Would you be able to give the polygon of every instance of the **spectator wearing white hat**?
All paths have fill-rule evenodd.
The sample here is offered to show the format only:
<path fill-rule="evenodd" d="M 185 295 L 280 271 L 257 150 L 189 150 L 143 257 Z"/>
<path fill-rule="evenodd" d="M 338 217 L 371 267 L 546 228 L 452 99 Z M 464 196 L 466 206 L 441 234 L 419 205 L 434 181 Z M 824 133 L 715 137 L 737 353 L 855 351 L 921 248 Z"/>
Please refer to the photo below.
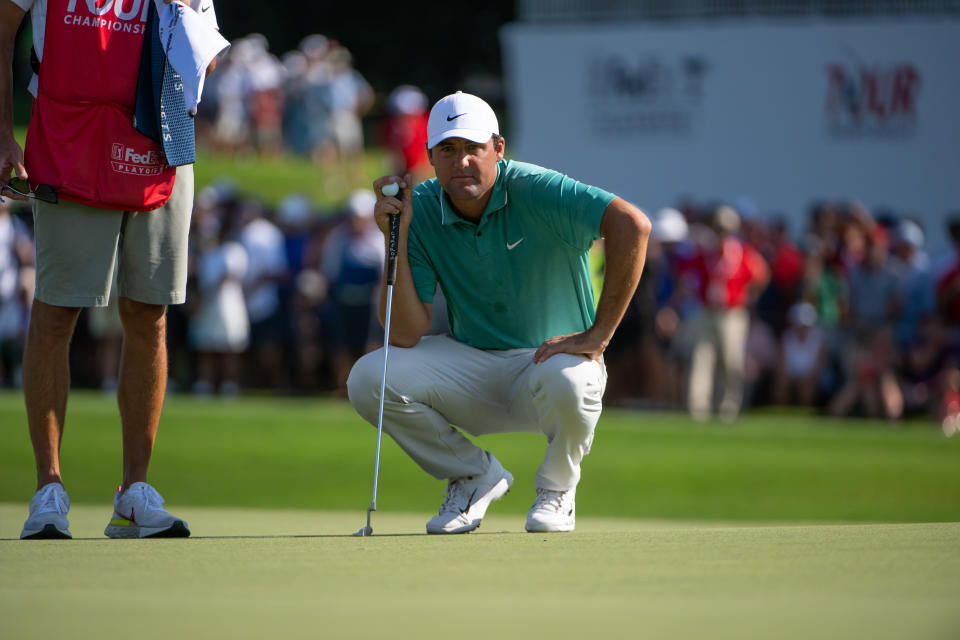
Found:
<path fill-rule="evenodd" d="M 321 251 L 321 271 L 329 283 L 328 309 L 325 315 L 328 339 L 338 395 L 346 395 L 348 374 L 355 361 L 381 341 L 376 324 L 375 303 L 384 266 L 383 238 L 374 221 L 375 194 L 369 190 L 357 190 L 351 194 L 346 204 L 346 219 L 329 232 Z"/>
<path fill-rule="evenodd" d="M 892 233 L 890 265 L 898 278 L 902 303 L 901 311 L 895 329 L 898 346 L 905 349 L 918 333 L 920 323 L 926 317 L 936 313 L 935 277 L 930 267 L 930 261 L 924 249 L 925 235 L 920 225 L 913 220 L 905 219 L 899 222 Z"/>
<path fill-rule="evenodd" d="M 288 317 L 281 295 L 281 288 L 290 278 L 284 235 L 274 222 L 270 211 L 257 202 L 250 200 L 240 203 L 239 216 L 243 227 L 239 235 L 239 239 L 248 256 L 248 264 L 244 281 L 244 291 L 250 326 L 250 357 L 255 368 L 249 370 L 254 383 L 285 388 L 289 381 L 285 369 L 282 365 L 282 345 L 288 333 Z"/>
<path fill-rule="evenodd" d="M 816 308 L 808 302 L 799 302 L 790 308 L 787 315 L 787 325 L 782 334 L 780 344 L 780 351 L 773 388 L 773 398 L 775 403 L 781 405 L 797 405 L 805 407 L 813 407 L 816 401 L 820 382 L 827 365 L 827 342 L 823 332 L 818 328 Z"/>

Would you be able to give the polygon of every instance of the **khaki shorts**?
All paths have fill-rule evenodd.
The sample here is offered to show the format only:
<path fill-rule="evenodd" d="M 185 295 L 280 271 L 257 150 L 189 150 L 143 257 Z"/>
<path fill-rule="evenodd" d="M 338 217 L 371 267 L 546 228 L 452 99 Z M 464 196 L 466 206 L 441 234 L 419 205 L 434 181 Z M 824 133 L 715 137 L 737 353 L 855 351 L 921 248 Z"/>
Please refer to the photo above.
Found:
<path fill-rule="evenodd" d="M 150 212 L 135 212 L 100 209 L 61 199 L 57 205 L 34 200 L 33 205 L 37 266 L 36 299 L 51 305 L 67 307 L 102 307 L 108 305 L 114 269 L 117 273 L 117 295 L 148 304 L 179 304 L 185 301 L 187 273 L 188 235 L 193 205 L 194 185 L 192 164 L 178 167 L 172 195 L 164 206 Z"/>

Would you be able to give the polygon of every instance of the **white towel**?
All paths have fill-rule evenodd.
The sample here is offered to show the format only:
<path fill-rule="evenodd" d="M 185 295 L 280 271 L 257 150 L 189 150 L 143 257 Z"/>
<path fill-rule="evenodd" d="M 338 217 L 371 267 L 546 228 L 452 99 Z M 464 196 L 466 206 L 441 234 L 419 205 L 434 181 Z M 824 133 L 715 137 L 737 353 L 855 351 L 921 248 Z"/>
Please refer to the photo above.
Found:
<path fill-rule="evenodd" d="M 171 65 L 183 79 L 183 94 L 187 110 L 191 115 L 195 115 L 201 98 L 207 68 L 216 56 L 231 45 L 208 20 L 189 7 L 179 2 L 164 3 L 163 0 L 155 0 L 159 13 L 159 31 L 164 50 Z"/>

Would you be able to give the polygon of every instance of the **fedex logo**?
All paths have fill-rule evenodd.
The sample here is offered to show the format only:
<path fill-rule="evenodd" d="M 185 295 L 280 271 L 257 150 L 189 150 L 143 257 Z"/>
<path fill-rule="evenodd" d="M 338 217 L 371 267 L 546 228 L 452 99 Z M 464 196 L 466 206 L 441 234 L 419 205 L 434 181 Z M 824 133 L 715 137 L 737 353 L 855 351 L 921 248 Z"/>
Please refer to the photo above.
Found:
<path fill-rule="evenodd" d="M 135 149 L 119 143 L 114 143 L 111 147 L 111 166 L 114 171 L 125 174 L 144 175 L 155 175 L 159 174 L 163 164 L 161 155 L 156 149 L 147 149 L 145 153 L 140 153 Z"/>
<path fill-rule="evenodd" d="M 159 164 L 159 154 L 155 151 L 151 149 L 144 154 L 137 154 L 134 149 L 128 147 L 125 149 L 124 160 L 126 162 L 131 162 L 137 164 Z"/>

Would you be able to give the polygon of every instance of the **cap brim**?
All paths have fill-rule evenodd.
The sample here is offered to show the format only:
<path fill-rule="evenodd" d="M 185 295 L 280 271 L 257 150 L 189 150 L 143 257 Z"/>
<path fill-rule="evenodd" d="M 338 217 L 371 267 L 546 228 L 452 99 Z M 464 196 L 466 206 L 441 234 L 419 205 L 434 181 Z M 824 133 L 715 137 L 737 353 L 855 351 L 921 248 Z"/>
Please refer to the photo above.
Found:
<path fill-rule="evenodd" d="M 452 129 L 443 132 L 429 139 L 427 145 L 428 149 L 432 149 L 438 143 L 446 139 L 455 137 L 469 140 L 478 143 L 484 143 L 491 139 L 493 134 L 489 131 L 485 131 L 473 129 Z"/>

